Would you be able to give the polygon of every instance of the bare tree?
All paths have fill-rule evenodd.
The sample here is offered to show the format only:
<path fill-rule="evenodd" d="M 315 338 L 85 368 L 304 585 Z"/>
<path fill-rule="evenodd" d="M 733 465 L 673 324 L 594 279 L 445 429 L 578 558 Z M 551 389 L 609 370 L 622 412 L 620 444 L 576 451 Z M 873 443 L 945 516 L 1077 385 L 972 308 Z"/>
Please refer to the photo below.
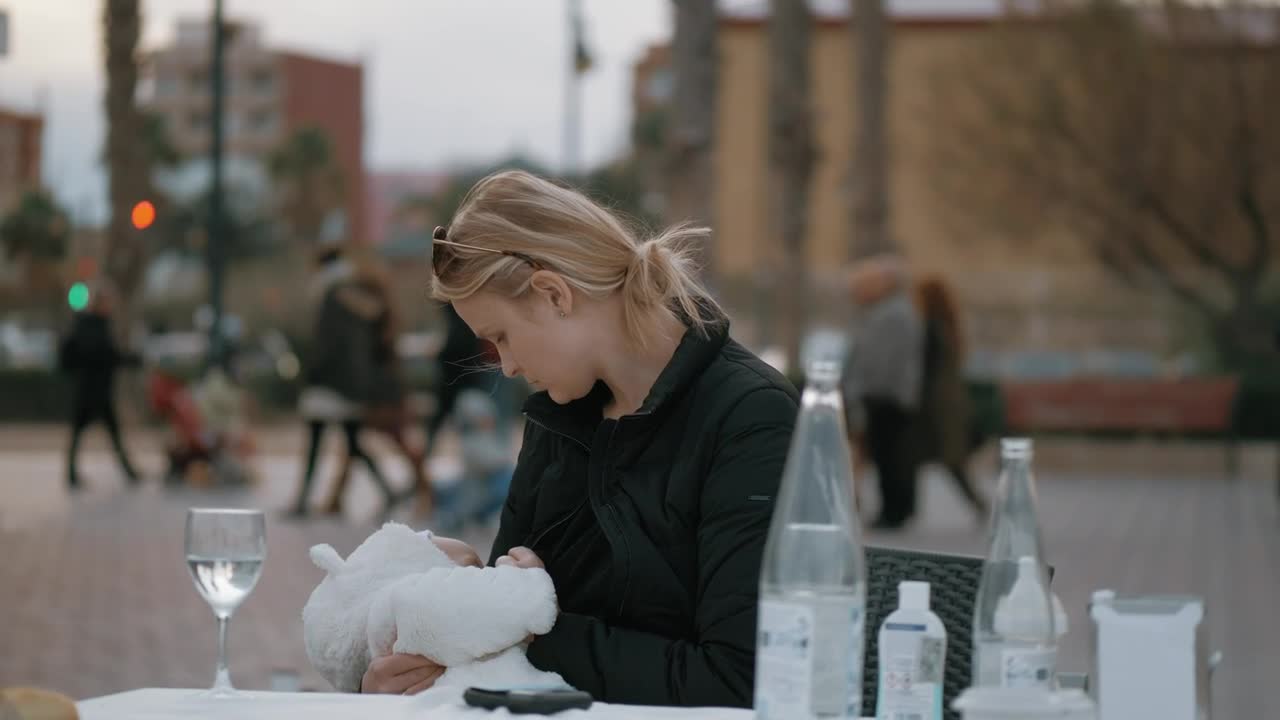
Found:
<path fill-rule="evenodd" d="M 945 180 L 939 185 L 950 208 L 972 214 L 996 234 L 1026 242 L 1029 231 L 1062 228 L 1116 278 L 1135 289 L 1159 291 L 1190 309 L 1207 331 L 1223 365 L 1239 370 L 1275 362 L 1274 327 L 1280 320 L 1280 298 L 1272 294 L 1280 248 L 1280 110 L 1280 30 L 1275 9 L 1241 4 L 1211 10 L 1172 0 L 1141 8 L 1100 0 L 1085 7 L 1064 6 L 1033 22 L 1013 21 L 996 30 L 973 56 L 939 79 L 937 101 L 957 110 L 948 133 L 940 134 L 933 163 Z"/>
<path fill-rule="evenodd" d="M 773 235 L 782 247 L 783 280 L 777 299 L 781 309 L 781 330 L 789 368 L 798 367 L 808 304 L 807 260 L 806 243 L 809 197 L 815 150 L 812 129 L 810 53 L 812 20 L 806 0 L 772 0 L 769 30 L 770 73 L 769 78 L 769 103 L 770 213 Z"/>
<path fill-rule="evenodd" d="M 134 100 L 138 76 L 138 46 L 141 22 L 139 0 L 105 0 L 103 10 L 107 87 L 104 101 L 108 126 L 104 156 L 109 178 L 110 219 L 107 236 L 105 272 L 115 285 L 123 303 L 126 317 L 146 263 L 146 251 L 142 236 L 131 224 L 131 209 L 137 202 L 151 198 L 149 149 L 139 139 L 145 136 L 146 123 Z"/>
<path fill-rule="evenodd" d="M 886 130 L 888 107 L 889 24 L 883 0 L 854 0 L 855 12 L 851 22 L 850 39 L 854 46 L 855 72 L 856 129 L 852 173 L 850 256 L 855 258 L 887 252 L 895 248 L 890 231 L 889 150 Z"/>
<path fill-rule="evenodd" d="M 715 0 L 674 0 L 676 11 L 672 55 L 675 84 L 667 134 L 667 216 L 670 221 L 687 222 L 713 226 L 713 183 L 712 164 L 718 64 L 718 18 Z M 714 251 L 709 246 L 702 249 L 703 272 L 708 278 L 712 275 Z"/>

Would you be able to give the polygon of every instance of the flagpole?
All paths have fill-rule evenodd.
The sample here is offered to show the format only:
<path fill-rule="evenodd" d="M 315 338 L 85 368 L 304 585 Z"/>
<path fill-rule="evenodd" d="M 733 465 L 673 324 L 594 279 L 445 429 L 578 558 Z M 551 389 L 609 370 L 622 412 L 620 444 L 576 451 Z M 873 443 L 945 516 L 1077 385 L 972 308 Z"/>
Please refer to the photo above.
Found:
<path fill-rule="evenodd" d="M 566 68 L 567 73 L 564 98 L 563 139 L 562 151 L 563 175 L 574 176 L 579 172 L 579 161 L 582 110 L 580 81 L 581 75 L 578 65 L 578 54 L 583 42 L 582 29 L 581 4 L 580 0 L 566 0 L 569 37 L 568 60 Z"/>

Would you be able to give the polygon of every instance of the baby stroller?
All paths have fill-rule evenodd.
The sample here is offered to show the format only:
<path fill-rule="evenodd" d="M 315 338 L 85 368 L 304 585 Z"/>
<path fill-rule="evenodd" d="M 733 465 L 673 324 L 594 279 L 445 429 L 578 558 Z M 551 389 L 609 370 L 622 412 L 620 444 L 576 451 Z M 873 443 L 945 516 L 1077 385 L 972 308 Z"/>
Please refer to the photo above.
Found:
<path fill-rule="evenodd" d="M 437 524 L 444 532 L 456 532 L 468 523 L 485 524 L 496 518 L 506 500 L 514 469 L 514 458 L 508 426 L 501 422 L 501 414 L 493 398 L 485 391 L 469 388 L 459 393 L 453 419 L 460 436 L 461 473 L 450 483 L 441 483 L 437 490 L 438 517 Z"/>
<path fill-rule="evenodd" d="M 213 370 L 192 390 L 178 376 L 163 368 L 155 368 L 149 375 L 147 382 L 148 401 L 152 410 L 169 425 L 170 435 L 167 451 L 169 462 L 165 483 L 169 486 L 186 483 L 196 486 L 223 485 L 244 485 L 254 480 L 249 464 L 254 448 L 251 437 L 246 431 L 243 420 L 243 402 L 240 392 L 220 370 Z"/>

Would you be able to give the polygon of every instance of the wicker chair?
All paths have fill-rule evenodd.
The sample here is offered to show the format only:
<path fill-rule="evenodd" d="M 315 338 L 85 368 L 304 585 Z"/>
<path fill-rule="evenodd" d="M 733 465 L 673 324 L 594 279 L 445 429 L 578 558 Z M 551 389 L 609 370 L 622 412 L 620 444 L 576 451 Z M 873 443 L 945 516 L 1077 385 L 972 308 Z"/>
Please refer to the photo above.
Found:
<path fill-rule="evenodd" d="M 874 717 L 876 707 L 878 672 L 878 631 L 886 616 L 898 608 L 897 585 L 902 580 L 928 581 L 931 586 L 931 610 L 945 623 L 947 638 L 943 698 L 945 720 L 959 720 L 959 713 L 951 709 L 951 702 L 971 684 L 972 628 L 976 596 L 982 573 L 983 559 L 979 557 L 939 554 L 868 546 L 866 553 L 868 580 L 866 614 L 862 713 Z"/>

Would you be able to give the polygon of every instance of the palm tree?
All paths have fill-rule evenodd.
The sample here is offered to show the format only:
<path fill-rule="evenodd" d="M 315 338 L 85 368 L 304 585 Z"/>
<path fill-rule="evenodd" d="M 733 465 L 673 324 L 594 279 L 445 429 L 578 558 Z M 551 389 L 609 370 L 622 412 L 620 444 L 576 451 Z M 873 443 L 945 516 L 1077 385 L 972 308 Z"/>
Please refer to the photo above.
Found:
<path fill-rule="evenodd" d="M 771 0 L 772 11 L 769 29 L 770 51 L 770 116 L 769 153 L 771 168 L 770 216 L 775 236 L 782 246 L 784 274 L 778 303 L 781 308 L 781 331 L 790 369 L 798 367 L 807 305 L 807 262 L 806 243 L 809 191 L 815 152 L 812 130 L 810 63 L 811 18 L 806 0 Z"/>
<path fill-rule="evenodd" d="M 0 246 L 11 259 L 29 262 L 47 262 L 60 260 L 65 256 L 70 237 L 70 225 L 66 212 L 58 206 L 53 197 L 46 191 L 29 191 L 23 195 L 16 208 L 0 221 Z"/>
<path fill-rule="evenodd" d="M 150 163 L 146 146 L 138 141 L 146 129 L 146 124 L 135 102 L 138 68 L 137 54 L 141 22 L 139 0 L 104 0 L 103 14 L 107 84 L 105 105 L 108 128 L 104 155 L 109 177 L 110 218 L 106 247 L 106 272 L 113 282 L 123 303 L 123 311 L 127 316 L 133 295 L 140 282 L 147 255 L 142 235 L 131 226 L 131 209 L 137 202 L 151 198 Z"/>
<path fill-rule="evenodd" d="M 889 228 L 890 217 L 888 163 L 889 152 L 886 125 L 888 106 L 887 74 L 889 58 L 889 29 L 883 0 L 854 0 L 855 15 L 851 23 L 851 40 L 854 46 L 856 88 L 854 93 L 857 119 L 852 178 L 850 256 L 856 258 L 888 252 L 894 247 Z"/>
<path fill-rule="evenodd" d="M 667 135 L 668 219 L 674 221 L 689 221 L 703 225 L 713 226 L 713 187 L 712 160 L 718 64 L 718 18 L 715 0 L 674 0 L 676 10 L 672 57 L 675 82 Z M 705 274 L 709 279 L 713 270 L 711 261 L 714 256 L 711 247 L 704 247 L 701 258 Z"/>
<path fill-rule="evenodd" d="M 327 134 L 321 129 L 310 127 L 296 130 L 269 156 L 268 167 L 276 185 L 281 212 L 293 241 L 314 242 L 319 236 L 322 226 L 335 210 L 342 208 L 344 198 L 343 177 L 334 155 L 332 144 Z"/>
<path fill-rule="evenodd" d="M 63 289 L 64 260 L 68 252 L 72 231 L 67 214 L 47 191 L 33 190 L 25 192 L 15 207 L 0 220 L 0 270 L 7 264 L 11 271 L 16 271 L 17 285 L 11 288 L 12 294 L 0 293 L 0 302 L 16 308 L 44 311 L 54 307 L 55 298 Z"/>
<path fill-rule="evenodd" d="M 145 153 L 148 168 L 174 168 L 181 162 L 181 158 L 168 133 L 164 117 L 157 113 L 146 113 L 141 116 L 141 125 L 140 140 Z"/>

